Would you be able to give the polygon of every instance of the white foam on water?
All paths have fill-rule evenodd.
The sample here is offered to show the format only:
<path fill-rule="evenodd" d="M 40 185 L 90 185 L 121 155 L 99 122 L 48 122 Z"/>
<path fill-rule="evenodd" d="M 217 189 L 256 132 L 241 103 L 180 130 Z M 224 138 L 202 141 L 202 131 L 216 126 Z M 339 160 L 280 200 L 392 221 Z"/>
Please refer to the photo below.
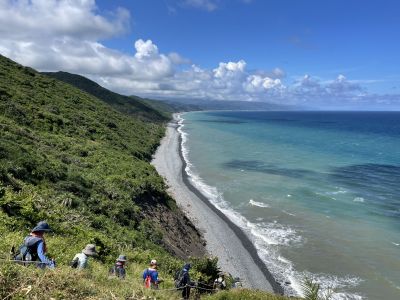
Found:
<path fill-rule="evenodd" d="M 353 199 L 353 203 L 354 202 L 364 203 L 365 201 L 366 200 L 362 197 L 356 197 Z"/>
<path fill-rule="evenodd" d="M 340 187 L 335 187 L 339 189 L 338 191 L 328 192 L 326 194 L 336 195 L 339 194 L 346 194 L 348 191 Z"/>
<path fill-rule="evenodd" d="M 271 207 L 268 204 L 260 202 L 255 201 L 252 199 L 249 200 L 249 205 L 254 206 L 260 207 L 262 208 L 266 208 Z"/>
<path fill-rule="evenodd" d="M 245 232 L 253 242 L 257 250 L 260 257 L 264 262 L 276 280 L 284 289 L 286 295 L 291 296 L 303 296 L 301 284 L 305 277 L 310 277 L 321 285 L 322 293 L 326 292 L 328 288 L 332 288 L 341 289 L 357 285 L 362 280 L 352 277 L 340 278 L 332 275 L 304 273 L 295 270 L 291 261 L 283 257 L 279 252 L 279 247 L 289 247 L 295 245 L 301 245 L 304 241 L 300 234 L 292 228 L 280 224 L 276 221 L 272 222 L 266 222 L 252 223 L 239 213 L 232 209 L 228 202 L 224 200 L 222 194 L 214 187 L 210 186 L 203 181 L 202 178 L 193 171 L 193 166 L 188 159 L 189 149 L 186 147 L 188 134 L 182 130 L 184 119 L 178 114 L 178 131 L 181 135 L 182 139 L 181 147 L 183 157 L 186 163 L 185 170 L 194 186 L 218 209 Z M 333 294 L 333 300 L 357 300 L 364 299 L 360 295 L 348 293 L 337 292 Z M 266 203 L 257 202 L 251 199 L 248 204 L 267 208 Z M 286 281 L 291 284 L 285 284 Z M 286 196 L 291 197 L 291 195 Z"/>
<path fill-rule="evenodd" d="M 392 242 L 392 244 L 396 246 L 400 246 L 400 243 L 398 243 Z"/>
<path fill-rule="evenodd" d="M 282 210 L 282 212 L 288 215 L 292 216 L 296 216 L 296 215 L 285 210 Z"/>
<path fill-rule="evenodd" d="M 269 245 L 284 245 L 288 246 L 292 245 L 296 243 L 301 243 L 302 239 L 300 235 L 298 235 L 296 231 L 289 227 L 284 226 L 276 222 L 268 223 L 265 222 L 256 224 L 247 221 L 247 226 L 254 237 L 263 241 Z"/>

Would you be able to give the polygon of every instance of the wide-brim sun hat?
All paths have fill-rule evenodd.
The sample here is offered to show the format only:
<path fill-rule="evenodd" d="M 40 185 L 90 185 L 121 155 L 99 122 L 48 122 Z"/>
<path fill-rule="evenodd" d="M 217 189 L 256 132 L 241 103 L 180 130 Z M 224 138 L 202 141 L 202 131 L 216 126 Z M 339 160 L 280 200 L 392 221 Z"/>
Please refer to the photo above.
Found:
<path fill-rule="evenodd" d="M 93 244 L 89 244 L 81 251 L 85 254 L 89 256 L 93 256 L 97 255 L 96 248 L 95 250 L 95 245 Z"/>
<path fill-rule="evenodd" d="M 125 255 L 119 255 L 119 256 L 116 260 L 116 261 L 125 262 L 127 261 L 127 259 Z"/>
<path fill-rule="evenodd" d="M 48 223 L 44 221 L 40 221 L 32 230 L 32 232 L 47 232 L 51 231 L 51 229 Z"/>

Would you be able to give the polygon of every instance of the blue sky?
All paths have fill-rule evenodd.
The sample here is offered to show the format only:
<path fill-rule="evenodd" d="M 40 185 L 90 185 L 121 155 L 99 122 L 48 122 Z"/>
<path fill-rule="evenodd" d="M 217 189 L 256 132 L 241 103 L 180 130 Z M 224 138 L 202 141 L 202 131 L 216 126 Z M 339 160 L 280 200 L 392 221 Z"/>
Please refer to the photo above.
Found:
<path fill-rule="evenodd" d="M 111 10 L 118 6 L 127 7 L 133 15 L 131 34 L 105 43 L 130 53 L 133 38 L 151 39 L 165 52 L 177 52 L 203 67 L 211 68 L 222 61 L 237 61 L 244 58 L 249 68 L 262 69 L 282 68 L 291 76 L 295 77 L 309 73 L 327 80 L 340 73 L 355 80 L 365 80 L 371 90 L 385 92 L 394 87 L 400 88 L 400 1 L 372 1 L 336 0 L 332 1 L 310 0 L 282 0 L 278 1 L 256 0 L 248 2 L 238 0 L 208 1 L 216 4 L 216 8 L 211 11 L 204 8 L 187 5 L 183 5 L 184 1 L 162 1 L 158 0 L 134 1 L 118 1 L 99 1 L 98 6 Z"/>
<path fill-rule="evenodd" d="M 323 108 L 400 109 L 400 5 L 399 1 L 351 0 L 281 0 L 277 1 L 261 0 L 84 0 L 58 1 L 54 0 L 6 1 L 0 4 L 0 17 L 10 28 L 10 21 L 16 30 L 0 30 L 0 53 L 42 70 L 64 70 L 85 75 L 109 88 L 122 93 L 163 98 L 190 98 L 227 100 L 265 101 Z M 32 29 L 42 31 L 40 36 L 29 34 Z M 48 18 L 40 18 L 41 10 L 46 10 Z M 39 20 L 33 25 L 23 19 Z"/>

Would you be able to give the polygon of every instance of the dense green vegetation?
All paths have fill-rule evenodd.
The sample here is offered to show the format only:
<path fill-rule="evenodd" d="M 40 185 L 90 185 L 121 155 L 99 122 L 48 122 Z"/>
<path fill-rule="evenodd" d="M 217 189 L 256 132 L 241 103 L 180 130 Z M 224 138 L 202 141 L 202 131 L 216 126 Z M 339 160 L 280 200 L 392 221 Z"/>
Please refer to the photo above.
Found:
<path fill-rule="evenodd" d="M 83 91 L 0 56 L 0 299 L 143 299 L 142 295 L 155 296 L 159 299 L 177 299 L 177 292 L 156 292 L 143 290 L 140 274 L 150 260 L 156 258 L 160 263 L 160 276 L 167 279 L 161 288 L 172 287 L 172 274 L 182 265 L 188 254 L 202 254 L 202 241 L 198 233 L 166 192 L 163 180 L 149 163 L 152 155 L 164 133 L 163 116 L 147 106 L 144 112 L 140 108 L 124 110 L 124 104 L 110 105 Z M 56 259 L 58 266 L 55 270 L 39 270 L 32 266 L 26 267 L 8 262 L 11 246 L 19 246 L 32 227 L 40 220 L 48 220 L 54 232 L 45 237 L 50 256 Z M 69 260 L 88 243 L 95 243 L 99 252 L 98 258 L 91 261 L 89 271 L 77 272 L 68 267 Z M 207 281 L 212 280 L 217 271 L 216 259 L 190 258 L 194 265 L 193 276 Z M 108 269 L 120 253 L 127 254 L 129 263 L 127 281 L 108 279 Z"/>
<path fill-rule="evenodd" d="M 0 252 L 4 258 L 12 245 L 19 245 L 32 227 L 40 220 L 46 219 L 54 229 L 54 234 L 48 240 L 50 255 L 56 258 L 59 264 L 65 264 L 90 241 L 100 248 L 99 260 L 105 262 L 114 260 L 121 251 L 132 256 L 138 255 L 137 261 L 145 262 L 154 257 L 167 261 L 163 267 L 170 272 L 183 262 L 167 253 L 179 246 L 179 241 L 168 237 L 168 232 L 157 223 L 147 219 L 148 205 L 164 215 L 169 213 L 174 225 L 183 227 L 187 221 L 175 206 L 175 202 L 166 194 L 164 182 L 149 162 L 164 132 L 164 126 L 154 122 L 146 122 L 121 114 L 108 105 L 90 95 L 57 80 L 40 74 L 29 68 L 23 67 L 5 58 L 0 56 L 0 229 L 2 235 L 0 242 Z M 185 227 L 171 233 L 179 239 L 185 234 Z M 188 230 L 186 240 L 196 242 L 196 236 Z"/>
<path fill-rule="evenodd" d="M 95 82 L 83 76 L 59 71 L 61 72 L 48 72 L 43 74 L 47 75 L 69 84 L 94 96 L 108 104 L 118 111 L 127 114 L 134 116 L 143 120 L 155 122 L 164 122 L 169 119 L 169 115 L 164 113 L 163 110 L 159 110 L 155 109 L 146 103 L 142 98 L 135 96 L 129 97 L 113 92 L 102 87 Z M 168 111 L 168 109 L 164 111 Z"/>
<path fill-rule="evenodd" d="M 201 108 L 194 104 L 187 104 L 170 100 L 166 101 L 156 100 L 138 97 L 139 96 L 125 96 L 108 90 L 87 78 L 80 75 L 63 72 L 44 72 L 43 74 L 47 75 L 72 85 L 94 96 L 110 105 L 117 110 L 123 113 L 127 114 L 146 120 L 161 122 L 165 121 L 171 118 L 172 113 L 186 111 L 201 110 Z"/>

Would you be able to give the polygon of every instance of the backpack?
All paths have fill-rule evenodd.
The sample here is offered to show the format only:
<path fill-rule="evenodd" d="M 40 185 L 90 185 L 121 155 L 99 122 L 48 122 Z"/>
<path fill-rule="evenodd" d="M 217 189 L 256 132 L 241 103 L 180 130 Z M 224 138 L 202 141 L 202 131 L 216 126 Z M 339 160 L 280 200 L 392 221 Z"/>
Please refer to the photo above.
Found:
<path fill-rule="evenodd" d="M 14 259 L 14 260 L 21 261 L 30 261 L 32 260 L 32 256 L 30 252 L 29 253 L 29 248 L 25 245 L 24 244 L 20 246 L 17 253 L 15 254 Z"/>
<path fill-rule="evenodd" d="M 76 260 L 72 260 L 70 264 L 70 267 L 73 268 L 77 268 L 79 263 L 79 259 L 74 259 Z"/>
<path fill-rule="evenodd" d="M 176 288 L 179 288 L 183 286 L 184 271 L 182 270 L 178 270 L 175 274 L 174 279 L 174 283 Z"/>
<path fill-rule="evenodd" d="M 145 284 L 145 288 L 150 288 L 151 286 L 151 277 L 149 273 L 148 273 L 145 279 L 144 286 Z"/>
<path fill-rule="evenodd" d="M 19 247 L 18 252 L 14 255 L 14 260 L 21 261 L 34 261 L 38 260 L 37 250 L 37 246 L 40 241 L 43 239 L 35 237 L 32 237 L 30 241 L 26 242 L 26 238 L 23 244 Z"/>
<path fill-rule="evenodd" d="M 110 268 L 109 273 L 110 276 L 115 276 L 121 279 L 124 279 L 126 275 L 126 272 L 124 268 L 123 267 L 119 267 L 116 265 L 114 265 L 114 266 Z M 146 283 L 147 277 L 149 276 L 147 276 L 145 280 L 145 284 Z M 150 280 L 151 282 L 151 277 Z"/>

